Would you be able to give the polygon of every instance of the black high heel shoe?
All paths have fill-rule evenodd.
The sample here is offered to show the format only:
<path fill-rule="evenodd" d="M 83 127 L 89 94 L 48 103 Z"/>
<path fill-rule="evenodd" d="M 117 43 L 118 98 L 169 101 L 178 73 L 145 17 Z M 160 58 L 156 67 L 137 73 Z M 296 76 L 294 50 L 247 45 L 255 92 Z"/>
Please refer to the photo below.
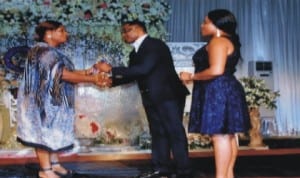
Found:
<path fill-rule="evenodd" d="M 73 175 L 74 174 L 72 170 L 70 170 L 66 169 L 67 172 L 66 173 L 62 173 L 58 171 L 53 170 L 53 167 L 52 169 L 56 175 L 60 176 L 62 178 L 71 178 Z M 58 162 L 51 162 L 52 167 L 55 166 L 62 167 L 60 163 Z"/>

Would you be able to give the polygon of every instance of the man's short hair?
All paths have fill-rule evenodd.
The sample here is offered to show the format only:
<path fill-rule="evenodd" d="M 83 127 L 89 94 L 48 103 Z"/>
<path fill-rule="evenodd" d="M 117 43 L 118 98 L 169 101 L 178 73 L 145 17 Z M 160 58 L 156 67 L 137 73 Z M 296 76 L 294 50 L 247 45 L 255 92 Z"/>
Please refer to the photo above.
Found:
<path fill-rule="evenodd" d="M 124 21 L 122 22 L 122 26 L 127 25 L 136 25 L 142 28 L 142 30 L 146 33 L 147 33 L 147 29 L 145 23 L 141 21 L 137 20 L 134 20 L 130 21 Z"/>

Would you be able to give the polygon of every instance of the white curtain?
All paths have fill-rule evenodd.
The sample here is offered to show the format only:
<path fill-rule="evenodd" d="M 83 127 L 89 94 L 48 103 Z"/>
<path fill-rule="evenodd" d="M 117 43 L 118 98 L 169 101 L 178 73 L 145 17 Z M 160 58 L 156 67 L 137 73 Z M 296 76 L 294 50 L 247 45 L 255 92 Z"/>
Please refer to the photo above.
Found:
<path fill-rule="evenodd" d="M 297 34 L 300 32 L 300 0 L 168 0 L 172 9 L 172 13 L 170 18 L 166 25 L 169 34 L 168 41 L 173 42 L 196 42 L 203 41 L 200 36 L 199 27 L 207 12 L 213 9 L 220 8 L 228 9 L 234 13 L 238 22 L 238 32 L 241 39 L 243 60 L 237 74 L 241 76 L 247 76 L 248 61 L 272 61 L 273 66 L 274 90 L 279 90 L 281 95 L 278 100 L 275 112 L 275 118 L 278 135 L 287 136 L 291 136 L 300 135 L 300 61 L 300 35 Z"/>

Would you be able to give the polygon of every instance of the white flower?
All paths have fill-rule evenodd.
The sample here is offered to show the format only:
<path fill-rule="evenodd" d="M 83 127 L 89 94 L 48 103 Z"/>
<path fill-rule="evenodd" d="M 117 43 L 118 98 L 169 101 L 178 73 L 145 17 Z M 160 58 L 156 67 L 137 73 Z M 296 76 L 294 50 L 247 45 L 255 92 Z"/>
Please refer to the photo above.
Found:
<path fill-rule="evenodd" d="M 244 77 L 239 79 L 244 88 L 244 89 L 246 96 L 246 100 L 249 108 L 257 108 L 261 106 L 263 106 L 269 109 L 273 109 L 276 108 L 276 100 L 279 95 L 280 97 L 279 91 L 272 91 L 268 88 L 267 87 L 264 80 L 252 77 Z"/>
<path fill-rule="evenodd" d="M 22 0 L 22 3 L 18 0 L 1 1 L 0 12 L 0 37 L 4 37 L 7 38 L 25 36 L 30 38 L 34 36 L 34 28 L 39 22 L 50 19 L 62 22 L 66 27 L 70 36 L 70 37 L 81 38 L 91 37 L 108 44 L 104 45 L 107 49 L 106 53 L 111 54 L 114 59 L 120 59 L 120 63 L 127 65 L 128 55 L 131 50 L 130 46 L 122 42 L 120 31 L 120 25 L 122 21 L 138 19 L 145 22 L 148 28 L 148 32 L 151 36 L 163 39 L 167 38 L 167 32 L 164 26 L 164 23 L 168 18 L 171 12 L 170 6 L 163 0 L 158 1 L 154 0 L 109 0 L 101 1 L 98 6 L 94 1 L 66 1 L 66 4 L 62 4 L 60 0 L 52 0 L 45 4 L 45 0 Z M 88 9 L 93 15 L 89 18 L 85 19 L 85 13 Z"/>
<path fill-rule="evenodd" d="M 16 26 L 28 25 L 32 29 L 35 24 L 43 19 L 48 19 L 57 20 L 63 22 L 66 26 L 70 25 L 71 26 L 76 24 L 77 27 L 84 28 L 83 31 L 89 31 L 86 29 L 96 29 L 90 31 L 104 31 L 111 36 L 115 36 L 116 31 L 109 31 L 105 29 L 105 25 L 110 25 L 119 26 L 122 20 L 132 20 L 138 18 L 152 26 L 154 24 L 158 25 L 156 33 L 151 35 L 162 38 L 167 35 L 165 31 L 158 30 L 164 28 L 163 24 L 157 24 L 158 21 L 162 22 L 167 20 L 171 10 L 170 6 L 163 0 L 159 1 L 149 0 L 140 1 L 142 0 L 122 1 L 108 0 L 95 7 L 94 1 L 66 1 L 66 4 L 63 4 L 59 1 L 50 1 L 50 4 L 44 4 L 44 0 L 39 0 L 21 3 L 17 0 L 12 0 L 8 1 L 3 1 L 0 8 L 0 18 L 5 20 L 0 21 L 0 26 L 6 26 L 12 24 Z M 12 33 L 9 29 L 0 29 L 0 34 L 11 36 L 20 34 L 22 31 Z M 93 14 L 90 20 L 84 20 L 84 12 L 88 10 Z M 101 27 L 97 26 L 101 24 Z M 97 35 L 96 33 L 91 35 Z"/>

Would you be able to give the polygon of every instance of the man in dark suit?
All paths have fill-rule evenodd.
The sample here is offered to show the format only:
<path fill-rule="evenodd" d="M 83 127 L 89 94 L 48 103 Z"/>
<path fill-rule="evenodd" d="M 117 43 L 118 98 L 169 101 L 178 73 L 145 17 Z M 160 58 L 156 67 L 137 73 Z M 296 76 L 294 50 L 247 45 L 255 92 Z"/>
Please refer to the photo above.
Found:
<path fill-rule="evenodd" d="M 112 67 L 104 63 L 98 64 L 98 70 L 106 72 L 110 72 L 112 77 L 113 86 L 119 85 L 133 81 L 137 81 L 139 87 L 148 121 L 152 140 L 152 158 L 153 172 L 144 175 L 146 177 L 156 177 L 170 175 L 172 170 L 170 163 L 172 152 L 176 168 L 176 173 L 177 177 L 187 177 L 189 172 L 189 164 L 187 138 L 182 122 L 183 112 L 185 103 L 185 99 L 189 92 L 179 79 L 175 69 L 170 51 L 167 45 L 163 41 L 151 37 L 147 35 L 145 24 L 139 21 L 130 21 L 122 24 L 122 37 L 125 42 L 132 45 L 134 48 L 130 54 L 129 67 Z"/>

